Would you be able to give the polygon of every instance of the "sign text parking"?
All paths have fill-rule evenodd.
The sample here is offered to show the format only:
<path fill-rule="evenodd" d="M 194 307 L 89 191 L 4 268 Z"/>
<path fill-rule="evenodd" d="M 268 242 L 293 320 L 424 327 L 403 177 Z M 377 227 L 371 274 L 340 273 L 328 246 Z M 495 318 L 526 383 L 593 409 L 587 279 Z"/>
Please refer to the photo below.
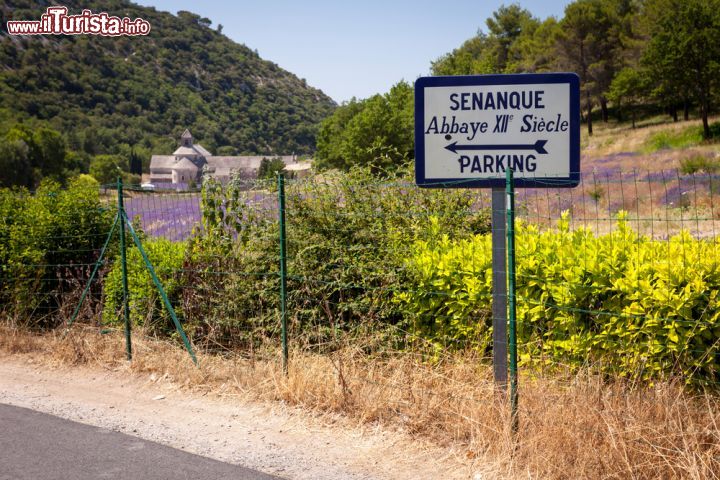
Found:
<path fill-rule="evenodd" d="M 490 75 L 446 77 L 424 77 L 417 80 L 415 91 L 416 180 L 418 185 L 429 187 L 487 187 L 504 185 L 505 171 L 508 167 L 513 170 L 516 183 L 518 187 L 575 186 L 579 180 L 579 79 L 574 73 L 552 74 Z"/>

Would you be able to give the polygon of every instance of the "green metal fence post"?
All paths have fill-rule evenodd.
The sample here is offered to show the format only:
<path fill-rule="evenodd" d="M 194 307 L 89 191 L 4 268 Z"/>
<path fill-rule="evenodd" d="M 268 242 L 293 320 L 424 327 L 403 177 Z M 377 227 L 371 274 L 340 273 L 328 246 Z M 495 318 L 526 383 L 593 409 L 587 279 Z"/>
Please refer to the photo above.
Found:
<path fill-rule="evenodd" d="M 508 294 L 508 318 L 509 322 L 508 335 L 509 350 L 510 391 L 512 432 L 516 432 L 518 428 L 518 394 L 517 361 L 516 322 L 515 268 L 514 202 L 514 195 L 513 172 L 510 168 L 506 168 L 507 217 L 507 265 L 508 271 L 507 275 L 508 283 L 507 296 Z"/>
<path fill-rule="evenodd" d="M 165 306 L 169 313 L 178 333 L 180 336 L 193 362 L 198 366 L 198 361 L 187 336 L 178 319 L 175 311 L 171 304 L 169 299 L 155 271 L 139 238 L 126 214 L 123 211 L 123 220 L 127 223 L 127 227 L 155 285 Z"/>
<path fill-rule="evenodd" d="M 120 245 L 122 273 L 123 299 L 124 324 L 126 344 L 126 352 L 128 361 L 132 360 L 131 327 L 129 313 L 129 297 L 128 286 L 127 265 L 126 254 L 125 231 L 123 195 L 122 186 L 122 180 L 119 176 L 117 180 L 118 202 L 118 216 L 120 220 Z"/>
<path fill-rule="evenodd" d="M 287 315 L 286 306 L 287 296 L 286 273 L 286 247 L 285 200 L 284 175 L 280 172 L 278 175 L 279 216 L 280 265 L 280 283 L 281 321 L 282 351 L 282 364 L 283 370 L 287 375 L 288 369 L 288 355 L 287 332 Z"/>

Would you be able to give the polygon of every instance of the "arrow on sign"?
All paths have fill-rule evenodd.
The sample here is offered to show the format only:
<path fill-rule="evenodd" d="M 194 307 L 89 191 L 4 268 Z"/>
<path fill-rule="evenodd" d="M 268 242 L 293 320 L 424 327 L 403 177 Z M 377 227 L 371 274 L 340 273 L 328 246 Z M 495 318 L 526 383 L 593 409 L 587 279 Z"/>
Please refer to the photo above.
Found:
<path fill-rule="evenodd" d="M 509 144 L 493 144 L 457 145 L 456 141 L 445 147 L 445 148 L 454 153 L 456 153 L 461 150 L 534 150 L 539 154 L 548 154 L 547 150 L 544 148 L 548 140 L 539 140 L 532 144 L 521 144 L 517 145 Z"/>

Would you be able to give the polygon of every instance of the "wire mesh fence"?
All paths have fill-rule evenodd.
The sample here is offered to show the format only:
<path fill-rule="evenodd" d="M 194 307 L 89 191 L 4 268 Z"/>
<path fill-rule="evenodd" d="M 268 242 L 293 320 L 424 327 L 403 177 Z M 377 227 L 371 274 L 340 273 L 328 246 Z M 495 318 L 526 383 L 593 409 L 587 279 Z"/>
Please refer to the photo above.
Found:
<path fill-rule="evenodd" d="M 308 358 L 323 359 L 334 374 L 318 377 L 348 390 L 356 382 L 394 393 L 398 406 L 412 398 L 431 398 L 450 383 L 459 402 L 485 402 L 492 351 L 492 262 L 490 234 L 490 191 L 462 189 L 421 189 L 401 179 L 379 180 L 366 171 L 288 180 L 285 186 L 287 331 L 292 369 L 301 369 Z M 576 189 L 521 189 L 516 195 L 518 345 L 521 371 L 558 375 L 586 367 L 608 377 L 643 382 L 676 377 L 689 384 L 711 386 L 718 381 L 719 310 L 717 303 L 720 269 L 715 227 L 718 216 L 716 175 L 663 170 L 603 171 L 585 172 Z M 282 351 L 279 194 L 276 180 L 221 183 L 207 181 L 201 191 L 125 189 L 125 209 L 184 329 L 200 352 L 280 362 Z M 74 184 L 65 191 L 47 187 L 33 194 L 3 191 L 1 212 L 2 308 L 7 318 L 33 326 L 50 327 L 67 323 L 95 266 L 117 210 L 117 191 Z M 132 324 L 151 335 L 173 338 L 178 334 L 136 246 L 128 245 L 129 316 Z M 79 312 L 79 320 L 106 330 L 121 326 L 123 293 L 118 241 L 112 240 Z"/>
<path fill-rule="evenodd" d="M 511 410 L 493 380 L 491 191 L 459 188 L 420 189 L 404 178 L 381 179 L 364 170 L 285 181 L 287 372 L 283 368 L 279 188 L 276 180 L 204 184 L 201 191 L 124 189 L 123 200 L 126 214 L 200 362 L 196 369 L 182 350 L 182 339 L 128 229 L 127 243 L 128 314 L 133 330 L 134 364 L 154 365 L 178 379 L 236 385 L 239 390 L 360 416 L 368 422 L 390 420 L 410 430 L 472 444 L 472 456 L 501 450 L 518 459 L 538 454 L 555 460 L 532 465 L 539 476 L 565 478 L 569 464 L 575 477 L 713 477 L 720 468 L 718 461 L 717 406 L 720 260 L 716 235 L 718 175 L 699 172 L 690 175 L 674 170 L 602 170 L 584 172 L 576 189 L 517 189 L 515 242 L 517 327 L 519 366 L 519 436 L 511 436 Z M 123 336 L 123 279 L 117 230 L 109 237 L 118 211 L 118 190 L 78 180 L 64 189 L 48 183 L 34 192 L 0 190 L 0 309 L 5 324 L 68 333 L 54 345 L 76 353 L 89 344 L 95 352 L 121 357 Z M 687 390 L 711 392 L 697 402 L 673 389 L 677 383 Z M 77 309 L 77 324 L 65 328 Z"/>

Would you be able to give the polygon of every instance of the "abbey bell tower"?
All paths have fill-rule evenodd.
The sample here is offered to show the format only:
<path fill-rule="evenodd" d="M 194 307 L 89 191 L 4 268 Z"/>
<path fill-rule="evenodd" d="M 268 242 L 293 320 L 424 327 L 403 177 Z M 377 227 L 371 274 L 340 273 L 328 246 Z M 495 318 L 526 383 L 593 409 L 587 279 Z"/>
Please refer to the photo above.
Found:
<path fill-rule="evenodd" d="M 191 134 L 187 128 L 182 134 L 181 137 L 181 146 L 186 147 L 192 148 L 193 144 L 193 139 Z"/>

